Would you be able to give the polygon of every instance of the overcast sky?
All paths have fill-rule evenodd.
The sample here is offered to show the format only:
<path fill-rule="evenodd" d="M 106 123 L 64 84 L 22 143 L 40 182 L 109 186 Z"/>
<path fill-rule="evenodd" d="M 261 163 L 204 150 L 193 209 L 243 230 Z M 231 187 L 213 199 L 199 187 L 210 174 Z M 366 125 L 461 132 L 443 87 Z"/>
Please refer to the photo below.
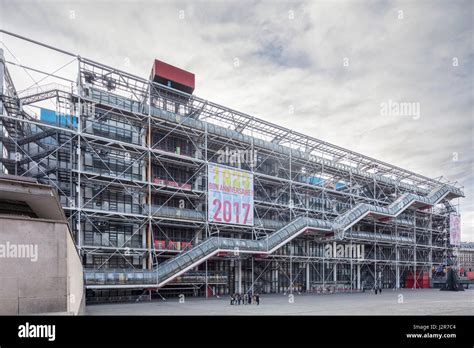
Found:
<path fill-rule="evenodd" d="M 131 72 L 144 77 L 148 76 L 154 57 L 196 73 L 196 95 L 307 134 L 433 178 L 441 176 L 464 185 L 466 198 L 460 200 L 462 217 L 462 240 L 474 241 L 474 187 L 473 40 L 473 1 L 418 1 L 414 2 L 360 1 L 190 1 L 186 2 L 166 1 L 14 1 L 0 0 L 0 27 Z M 1 39 L 8 48 L 6 58 L 52 71 L 71 60 L 40 50 L 31 55 L 31 47 L 3 35 Z M 386 115 L 381 112 L 381 103 L 411 102 L 419 108 L 419 115 Z M 33 82 L 24 76 L 24 85 Z M 32 74 L 36 81 L 41 76 Z M 75 68 L 68 65 L 64 70 Z"/>

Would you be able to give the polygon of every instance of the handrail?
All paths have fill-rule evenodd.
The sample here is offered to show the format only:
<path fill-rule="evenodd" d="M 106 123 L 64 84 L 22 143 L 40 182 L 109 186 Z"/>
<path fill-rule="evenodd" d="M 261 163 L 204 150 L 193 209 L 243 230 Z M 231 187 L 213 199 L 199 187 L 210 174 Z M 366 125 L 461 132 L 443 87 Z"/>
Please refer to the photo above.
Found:
<path fill-rule="evenodd" d="M 449 194 L 457 194 L 452 192 L 449 186 L 443 185 L 431 191 L 428 196 L 422 196 L 406 193 L 402 195 L 388 206 L 382 207 L 361 203 L 337 217 L 334 221 L 330 221 L 305 217 L 300 217 L 292 221 L 280 229 L 262 239 L 257 240 L 211 237 L 173 258 L 166 261 L 156 269 L 158 281 L 158 286 L 162 286 L 189 269 L 198 265 L 203 261 L 221 251 L 230 251 L 259 254 L 270 254 L 280 247 L 306 230 L 332 231 L 336 237 L 340 239 L 344 238 L 344 232 L 367 215 L 371 214 L 393 218 L 401 213 L 414 203 L 420 203 L 433 206 Z"/>

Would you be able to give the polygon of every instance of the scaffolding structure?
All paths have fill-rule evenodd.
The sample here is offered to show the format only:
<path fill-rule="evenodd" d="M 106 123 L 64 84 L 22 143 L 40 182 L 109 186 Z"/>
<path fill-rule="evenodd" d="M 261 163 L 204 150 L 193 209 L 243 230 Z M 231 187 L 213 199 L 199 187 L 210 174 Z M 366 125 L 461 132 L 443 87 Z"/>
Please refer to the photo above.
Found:
<path fill-rule="evenodd" d="M 0 172 L 35 178 L 56 188 L 84 262 L 88 301 L 113 301 L 153 295 L 186 293 L 205 296 L 253 292 L 276 293 L 354 291 L 376 287 L 398 288 L 405 285 L 405 279 L 410 273 L 416 278 L 431 273 L 434 267 L 456 265 L 454 248 L 450 242 L 450 215 L 458 213 L 462 187 L 439 178 L 432 179 L 291 130 L 57 48 L 3 30 L 5 35 L 72 57 L 77 76 L 44 73 L 53 82 L 17 92 L 9 65 L 26 70 L 36 69 L 0 57 L 0 153 Z M 255 163 L 242 162 L 226 164 L 250 172 L 254 181 L 254 226 L 247 226 L 210 222 L 208 216 L 207 168 L 209 163 L 218 163 L 219 154 L 228 149 L 255 153 Z M 364 256 L 339 254 L 335 250 L 352 250 L 364 250 Z M 43 106 L 45 101 L 55 108 L 48 113 Z"/>

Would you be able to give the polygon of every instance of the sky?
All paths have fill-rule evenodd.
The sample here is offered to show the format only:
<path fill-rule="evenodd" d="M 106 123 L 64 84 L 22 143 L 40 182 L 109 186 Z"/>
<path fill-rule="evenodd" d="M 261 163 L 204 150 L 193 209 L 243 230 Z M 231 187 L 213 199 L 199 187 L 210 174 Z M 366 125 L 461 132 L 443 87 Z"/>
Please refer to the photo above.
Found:
<path fill-rule="evenodd" d="M 261 118 L 369 156 L 433 178 L 441 177 L 464 186 L 465 198 L 460 200 L 463 241 L 474 241 L 474 174 L 473 51 L 473 1 L 446 1 L 270 1 L 20 1 L 0 0 L 0 27 L 4 29 L 81 55 L 147 78 L 154 58 L 158 58 L 196 74 L 196 95 L 200 97 Z M 36 49 L 32 55 L 31 46 L 4 35 L 0 37 L 7 59 L 52 71 L 70 62 L 71 58 Z M 32 73 L 19 82 L 25 88 L 42 77 Z M 72 63 L 62 68 L 61 73 L 75 70 Z M 400 113 L 396 108 L 403 105 L 412 107 Z"/>

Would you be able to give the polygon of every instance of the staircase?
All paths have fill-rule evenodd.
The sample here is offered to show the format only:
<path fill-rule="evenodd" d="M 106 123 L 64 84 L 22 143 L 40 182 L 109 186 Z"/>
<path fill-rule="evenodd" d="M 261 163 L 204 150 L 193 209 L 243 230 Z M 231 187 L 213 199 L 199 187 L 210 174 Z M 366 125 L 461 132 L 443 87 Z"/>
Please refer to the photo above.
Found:
<path fill-rule="evenodd" d="M 436 204 L 448 195 L 460 197 L 459 191 L 447 185 L 443 185 L 434 189 L 426 196 L 422 196 L 409 193 L 405 193 L 389 205 L 385 207 L 376 206 L 364 203 L 360 203 L 353 208 L 342 214 L 336 218 L 333 224 L 334 231 L 341 235 L 346 230 L 351 227 L 366 216 L 371 215 L 375 217 L 380 217 L 393 218 L 397 216 L 413 204 L 423 207 L 430 207 Z"/>
<path fill-rule="evenodd" d="M 44 177 L 62 168 L 49 168 L 48 163 L 42 160 L 52 155 L 57 161 L 60 155 L 64 155 L 61 150 L 57 150 L 58 145 L 50 145 L 40 140 L 50 137 L 56 136 L 64 142 L 69 141 L 70 136 L 63 134 L 57 130 L 43 126 L 38 124 L 33 127 L 27 122 L 20 122 L 23 120 L 37 120 L 22 110 L 21 103 L 14 88 L 12 87 L 6 89 L 9 91 L 9 95 L 5 94 L 0 96 L 0 100 L 6 113 L 5 117 L 0 117 L 0 124 L 6 129 L 8 136 L 0 131 L 0 141 L 11 156 L 0 155 L 0 163 L 3 164 L 10 174 L 20 175 L 18 176 L 29 175 L 39 178 Z M 23 146 L 34 142 L 40 150 L 33 154 L 26 155 Z M 30 170 L 28 164 L 34 162 L 35 172 Z M 19 158 L 10 158 L 18 154 Z"/>
<path fill-rule="evenodd" d="M 253 240 L 213 237 L 209 238 L 185 252 L 159 265 L 156 270 L 158 282 L 157 286 L 162 287 L 175 278 L 221 252 L 260 254 L 270 254 L 302 233 L 308 230 L 332 232 L 340 239 L 344 238 L 344 232 L 360 220 L 369 215 L 382 218 L 394 218 L 412 205 L 419 205 L 423 207 L 433 206 L 449 195 L 458 196 L 458 191 L 447 185 L 443 185 L 434 189 L 426 196 L 421 196 L 408 193 L 402 195 L 387 207 L 379 207 L 364 203 L 359 204 L 337 217 L 333 222 L 301 216 L 265 238 L 258 240 Z"/>

